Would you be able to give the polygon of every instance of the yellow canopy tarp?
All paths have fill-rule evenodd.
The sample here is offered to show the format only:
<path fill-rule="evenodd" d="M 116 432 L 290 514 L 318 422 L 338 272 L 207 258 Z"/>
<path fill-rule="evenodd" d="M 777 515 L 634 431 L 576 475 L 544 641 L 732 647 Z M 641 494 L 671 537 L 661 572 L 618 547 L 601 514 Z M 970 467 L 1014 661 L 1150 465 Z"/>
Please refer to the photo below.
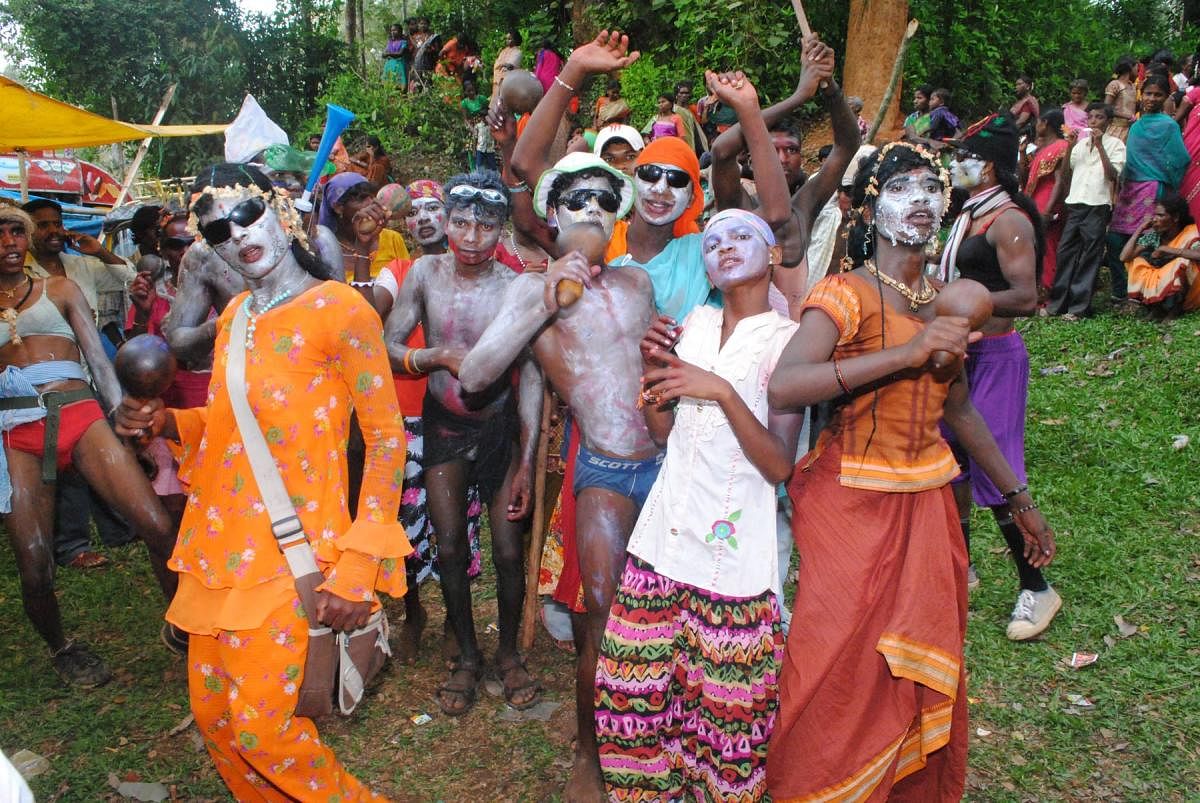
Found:
<path fill-rule="evenodd" d="M 203 125 L 142 125 L 112 120 L 31 90 L 4 76 L 0 76 L 0 145 L 0 151 L 26 150 L 31 151 L 94 146 L 154 136 L 172 137 L 217 134 L 224 132 L 229 124 Z"/>

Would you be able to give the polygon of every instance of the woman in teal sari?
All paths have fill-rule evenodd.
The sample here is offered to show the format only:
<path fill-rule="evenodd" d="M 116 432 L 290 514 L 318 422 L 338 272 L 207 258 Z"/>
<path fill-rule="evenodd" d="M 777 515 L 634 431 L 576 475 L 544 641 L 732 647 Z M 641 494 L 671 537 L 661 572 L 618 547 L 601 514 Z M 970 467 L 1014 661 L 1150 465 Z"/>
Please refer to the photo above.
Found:
<path fill-rule="evenodd" d="M 1164 76 L 1153 74 L 1147 76 L 1142 86 L 1142 114 L 1130 127 L 1126 145 L 1127 157 L 1121 190 L 1115 205 L 1108 234 L 1108 252 L 1105 263 L 1113 273 L 1113 300 L 1124 300 L 1126 293 L 1126 273 L 1119 256 L 1124 243 L 1154 212 L 1155 203 L 1164 193 L 1176 191 L 1190 160 L 1178 124 L 1161 110 L 1171 90 L 1168 81 Z"/>

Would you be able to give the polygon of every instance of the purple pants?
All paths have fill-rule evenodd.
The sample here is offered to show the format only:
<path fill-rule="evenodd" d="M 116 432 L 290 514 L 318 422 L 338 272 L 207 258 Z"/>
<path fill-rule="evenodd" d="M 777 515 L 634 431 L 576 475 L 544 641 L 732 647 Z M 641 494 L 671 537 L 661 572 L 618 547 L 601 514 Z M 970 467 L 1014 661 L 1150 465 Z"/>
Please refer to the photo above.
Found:
<path fill-rule="evenodd" d="M 986 337 L 968 347 L 966 366 L 969 398 L 982 417 L 1003 455 L 1016 475 L 1018 484 L 1025 484 L 1024 441 L 1030 367 L 1028 353 L 1019 332 L 1014 331 L 1004 335 Z M 975 505 L 991 507 L 1007 504 L 1002 493 L 969 455 L 963 466 L 963 452 L 947 428 L 943 424 L 942 429 L 965 471 L 954 482 L 970 481 Z"/>

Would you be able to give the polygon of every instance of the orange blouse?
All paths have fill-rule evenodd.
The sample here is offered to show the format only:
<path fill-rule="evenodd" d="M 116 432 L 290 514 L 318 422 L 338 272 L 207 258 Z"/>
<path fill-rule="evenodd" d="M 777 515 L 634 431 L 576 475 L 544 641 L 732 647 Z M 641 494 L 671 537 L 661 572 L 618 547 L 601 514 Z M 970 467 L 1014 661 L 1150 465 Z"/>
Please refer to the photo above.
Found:
<path fill-rule="evenodd" d="M 838 408 L 829 426 L 823 431 L 814 450 L 802 462 L 802 468 L 811 465 L 833 438 L 841 438 L 842 454 L 839 481 L 845 487 L 891 492 L 914 492 L 943 486 L 960 473 L 956 462 L 938 427 L 949 385 L 935 380 L 928 372 L 906 372 L 895 379 L 855 389 L 850 400 Z M 818 283 L 807 299 L 803 309 L 816 308 L 829 315 L 839 330 L 839 339 L 834 351 L 834 358 L 845 359 L 904 344 L 924 328 L 923 320 L 889 306 L 885 308 L 875 285 L 856 273 L 829 276 Z"/>
<path fill-rule="evenodd" d="M 255 319 L 254 347 L 246 356 L 246 380 L 250 401 L 327 581 L 320 588 L 352 601 L 374 601 L 376 589 L 398 597 L 406 592 L 403 558 L 412 551 L 398 518 L 407 445 L 378 315 L 356 290 L 338 282 L 325 282 Z M 260 627 L 270 613 L 295 597 L 294 580 L 277 545 L 234 419 L 226 384 L 229 336 L 234 313 L 247 296 L 244 292 L 232 300 L 218 320 L 214 363 L 207 407 L 173 411 L 180 441 L 180 477 L 190 493 L 170 567 L 180 574 L 179 589 L 167 613 L 168 621 L 189 632 L 203 634 Z M 357 521 L 351 522 L 346 503 L 346 448 L 351 410 L 356 411 L 366 444 L 366 458 Z"/>

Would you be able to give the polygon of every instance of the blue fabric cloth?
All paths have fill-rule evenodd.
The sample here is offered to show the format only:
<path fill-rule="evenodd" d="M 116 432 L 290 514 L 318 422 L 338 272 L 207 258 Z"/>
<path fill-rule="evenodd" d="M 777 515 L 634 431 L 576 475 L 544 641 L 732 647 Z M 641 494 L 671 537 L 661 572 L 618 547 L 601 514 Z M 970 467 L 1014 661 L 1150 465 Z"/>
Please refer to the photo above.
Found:
<path fill-rule="evenodd" d="M 596 487 L 612 491 L 631 499 L 640 510 L 653 486 L 665 457 L 665 453 L 641 460 L 628 460 L 592 452 L 581 444 L 575 468 L 573 489 L 577 497 L 584 488 Z"/>
<path fill-rule="evenodd" d="M 1124 176 L 1128 181 L 1157 181 L 1160 185 L 1158 193 L 1159 198 L 1165 189 L 1173 190 L 1177 189 L 1190 160 L 1179 126 L 1171 117 L 1163 113 L 1144 114 L 1130 127 L 1126 144 L 1126 161 Z"/>
<path fill-rule="evenodd" d="M 639 263 L 627 253 L 613 262 L 617 266 L 635 265 L 646 271 L 652 283 L 657 310 L 681 323 L 692 309 L 707 302 L 713 290 L 705 271 L 701 246 L 702 235 L 697 233 L 673 238 L 664 249 L 646 263 Z"/>
<path fill-rule="evenodd" d="M 926 137 L 933 139 L 945 139 L 953 137 L 961 124 L 959 118 L 944 106 L 940 106 L 929 112 L 930 124 Z"/>
<path fill-rule="evenodd" d="M 49 361 L 21 368 L 9 365 L 0 374 L 0 398 L 10 398 L 38 396 L 37 386 L 56 381 L 70 379 L 86 380 L 81 364 L 71 361 Z M 23 409 L 0 410 L 0 431 L 6 432 L 22 424 L 39 420 L 47 415 L 45 408 L 40 406 Z M 12 488 L 5 449 L 0 445 L 0 513 L 11 513 Z"/>

